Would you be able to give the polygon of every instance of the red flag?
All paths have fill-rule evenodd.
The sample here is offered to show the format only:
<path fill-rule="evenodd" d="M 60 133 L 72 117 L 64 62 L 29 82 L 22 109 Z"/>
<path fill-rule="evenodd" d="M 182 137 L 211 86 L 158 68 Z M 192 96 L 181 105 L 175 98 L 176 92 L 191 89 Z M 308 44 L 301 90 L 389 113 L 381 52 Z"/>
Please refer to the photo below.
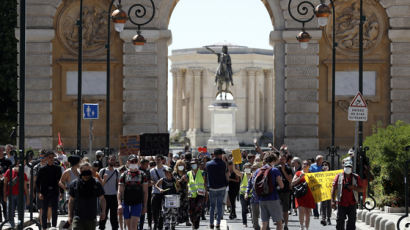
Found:
<path fill-rule="evenodd" d="M 62 148 L 63 145 L 63 141 L 62 143 L 60 132 L 58 132 L 58 146 L 59 144 Z"/>

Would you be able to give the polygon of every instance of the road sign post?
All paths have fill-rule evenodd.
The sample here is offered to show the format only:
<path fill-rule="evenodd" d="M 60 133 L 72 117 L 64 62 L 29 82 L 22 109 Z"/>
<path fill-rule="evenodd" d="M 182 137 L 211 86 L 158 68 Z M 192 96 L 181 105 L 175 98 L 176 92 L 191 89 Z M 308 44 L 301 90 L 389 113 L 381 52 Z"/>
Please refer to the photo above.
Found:
<path fill-rule="evenodd" d="M 83 106 L 83 119 L 86 120 L 90 120 L 89 133 L 89 153 L 93 152 L 92 151 L 93 130 L 93 120 L 95 119 L 99 119 L 99 104 L 84 103 Z"/>
<path fill-rule="evenodd" d="M 348 120 L 351 121 L 367 121 L 368 117 L 368 111 L 367 104 L 360 92 L 354 97 L 354 98 L 350 104 L 348 111 Z"/>

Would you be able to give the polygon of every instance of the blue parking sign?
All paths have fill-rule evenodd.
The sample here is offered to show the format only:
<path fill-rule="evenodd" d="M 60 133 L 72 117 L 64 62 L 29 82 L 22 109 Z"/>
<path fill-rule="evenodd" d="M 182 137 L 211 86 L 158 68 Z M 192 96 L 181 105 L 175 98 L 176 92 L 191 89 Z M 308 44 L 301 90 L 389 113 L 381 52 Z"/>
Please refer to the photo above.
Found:
<path fill-rule="evenodd" d="M 99 104 L 95 104 L 85 103 L 83 105 L 83 119 L 98 119 L 99 117 Z"/>

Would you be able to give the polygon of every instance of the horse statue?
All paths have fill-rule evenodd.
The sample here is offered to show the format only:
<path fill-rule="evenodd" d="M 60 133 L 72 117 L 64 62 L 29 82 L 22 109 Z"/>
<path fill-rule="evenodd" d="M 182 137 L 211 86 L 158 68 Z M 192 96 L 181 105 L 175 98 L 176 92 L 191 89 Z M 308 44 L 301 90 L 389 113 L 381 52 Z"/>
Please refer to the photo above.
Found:
<path fill-rule="evenodd" d="M 221 98 L 222 98 L 222 94 L 224 91 L 225 95 L 225 100 L 226 98 L 226 94 L 228 93 L 232 94 L 230 90 L 229 91 L 229 87 L 230 83 L 233 87 L 233 79 L 232 77 L 233 73 L 231 65 L 231 59 L 229 54 L 228 53 L 228 48 L 225 44 L 222 48 L 222 53 L 218 53 L 214 51 L 214 50 L 207 46 L 205 46 L 205 48 L 218 56 L 218 66 L 215 77 L 215 83 L 217 84 L 217 88 L 218 90 L 217 95 L 221 94 Z M 225 85 L 225 88 L 222 87 Z"/>

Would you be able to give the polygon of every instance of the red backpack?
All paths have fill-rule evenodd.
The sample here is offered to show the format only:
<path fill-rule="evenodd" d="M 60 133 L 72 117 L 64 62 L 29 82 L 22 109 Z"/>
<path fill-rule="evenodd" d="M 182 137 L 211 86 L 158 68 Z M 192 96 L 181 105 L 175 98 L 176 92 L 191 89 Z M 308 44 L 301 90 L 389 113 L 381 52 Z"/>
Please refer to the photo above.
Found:
<path fill-rule="evenodd" d="M 272 167 L 263 167 L 261 168 L 260 168 L 255 178 L 254 185 L 254 189 L 257 195 L 257 196 L 262 197 L 270 195 L 274 190 L 273 180 L 272 177 L 272 173 L 270 173 Z"/>

